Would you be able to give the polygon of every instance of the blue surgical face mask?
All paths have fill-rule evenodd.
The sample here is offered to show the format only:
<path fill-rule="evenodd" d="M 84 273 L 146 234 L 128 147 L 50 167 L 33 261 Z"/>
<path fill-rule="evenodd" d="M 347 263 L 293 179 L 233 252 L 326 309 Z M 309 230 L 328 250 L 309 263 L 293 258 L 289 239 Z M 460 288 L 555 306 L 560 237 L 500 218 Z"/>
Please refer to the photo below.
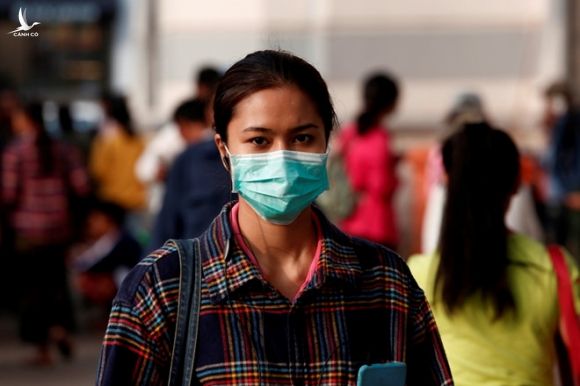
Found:
<path fill-rule="evenodd" d="M 281 150 L 272 152 L 255 154 L 230 154 L 228 149 L 230 160 L 233 191 L 239 194 L 263 218 L 271 223 L 285 225 L 292 223 L 304 209 L 310 205 L 322 192 L 328 189 L 328 181 L 326 167 L 328 153 L 313 153 Z"/>

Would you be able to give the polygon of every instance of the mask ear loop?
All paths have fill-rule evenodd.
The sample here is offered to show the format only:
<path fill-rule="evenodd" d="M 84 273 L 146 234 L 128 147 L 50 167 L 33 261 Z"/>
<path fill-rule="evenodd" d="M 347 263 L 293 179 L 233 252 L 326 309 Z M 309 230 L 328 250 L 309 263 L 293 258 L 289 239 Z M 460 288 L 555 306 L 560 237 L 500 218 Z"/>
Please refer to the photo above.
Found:
<path fill-rule="evenodd" d="M 222 163 L 227 172 L 230 174 L 231 191 L 231 195 L 230 199 L 233 200 L 237 200 L 238 198 L 237 191 L 234 190 L 234 186 L 235 186 L 234 182 L 233 169 L 231 163 L 231 159 L 232 155 L 227 146 L 224 143 L 224 147 L 226 151 L 227 155 L 222 157 L 221 158 Z"/>
<path fill-rule="evenodd" d="M 231 168 L 231 164 L 230 160 L 231 158 L 231 154 L 227 146 L 227 145 L 224 144 L 224 147 L 226 151 L 227 155 L 228 156 L 222 156 L 221 159 L 223 165 L 226 170 L 231 174 L 232 172 Z"/>

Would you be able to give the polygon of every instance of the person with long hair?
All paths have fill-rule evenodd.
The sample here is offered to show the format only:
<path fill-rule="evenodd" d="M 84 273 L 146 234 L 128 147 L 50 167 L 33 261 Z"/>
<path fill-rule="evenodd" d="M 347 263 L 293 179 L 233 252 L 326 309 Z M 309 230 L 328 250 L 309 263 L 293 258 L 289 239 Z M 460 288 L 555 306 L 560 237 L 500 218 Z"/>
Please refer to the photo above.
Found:
<path fill-rule="evenodd" d="M 423 219 L 421 239 L 421 253 L 432 253 L 437 247 L 441 229 L 441 225 L 446 194 L 445 175 L 441 151 L 442 144 L 438 143 L 430 150 L 426 166 L 424 188 L 427 193 L 427 200 Z M 521 182 L 517 191 L 510 201 L 510 205 L 506 214 L 506 223 L 512 230 L 529 236 L 539 241 L 543 240 L 543 231 L 534 200 L 532 188 L 536 171 L 535 160 L 524 153 L 520 158 L 520 164 Z M 465 92 L 458 95 L 453 106 L 447 114 L 444 121 L 445 127 L 445 133 L 441 141 L 468 123 L 474 123 L 491 122 L 489 115 L 486 111 L 482 98 L 477 93 Z"/>
<path fill-rule="evenodd" d="M 73 233 L 71 199 L 88 195 L 88 177 L 82 165 L 80 155 L 75 149 L 50 137 L 45 128 L 42 113 L 42 103 L 29 103 L 15 113 L 12 122 L 16 138 L 6 149 L 3 158 L 0 181 L 2 204 L 10 214 L 11 227 L 14 231 L 19 280 L 18 294 L 20 299 L 20 317 L 21 337 L 26 341 L 35 344 L 37 348 L 36 356 L 32 360 L 34 364 L 47 365 L 54 361 L 49 350 L 54 342 L 65 357 L 71 357 L 71 343 L 69 334 L 73 325 L 73 318 L 66 273 L 65 258 L 67 248 L 70 244 Z"/>
<path fill-rule="evenodd" d="M 118 205 L 126 211 L 126 225 L 145 246 L 148 239 L 150 230 L 150 222 L 145 210 L 146 204 L 146 189 L 144 184 L 137 178 L 135 170 L 137 161 L 142 153 L 145 145 L 143 139 L 137 132 L 134 126 L 134 121 L 126 97 L 119 95 L 105 95 L 102 102 L 106 117 L 105 123 L 100 129 L 92 144 L 89 158 L 89 170 L 94 183 L 96 196 L 103 201 L 108 201 Z"/>
<path fill-rule="evenodd" d="M 408 262 L 413 274 L 431 302 L 457 385 L 552 385 L 555 354 L 554 338 L 558 328 L 558 297 L 555 273 L 546 246 L 528 237 L 514 232 L 507 227 L 504 219 L 511 199 L 518 189 L 520 178 L 519 151 L 509 135 L 482 122 L 464 124 L 460 130 L 446 139 L 442 147 L 443 163 L 447 177 L 447 194 L 438 249 L 434 255 L 412 256 Z M 573 283 L 578 283 L 578 271 L 568 255 L 568 264 Z"/>
<path fill-rule="evenodd" d="M 126 279 L 115 300 L 105 338 L 97 385 L 165 385 L 176 375 L 183 374 L 185 379 L 172 384 L 239 385 L 355 385 L 359 368 L 364 364 L 398 361 L 407 363 L 407 386 L 451 385 L 452 381 L 438 333 L 422 291 L 418 288 L 402 259 L 382 245 L 347 236 L 330 223 L 311 202 L 328 187 L 326 171 L 327 141 L 335 123 L 335 114 L 326 84 L 317 70 L 304 60 L 286 52 L 266 50 L 250 54 L 229 68 L 218 85 L 214 103 L 215 142 L 239 200 L 228 203 L 207 230 L 198 238 L 177 243 L 172 241 L 142 260 Z M 199 310 L 192 311 L 182 300 L 187 282 L 199 290 Z M 194 261 L 198 262 L 197 279 L 181 275 Z M 195 330 L 183 325 L 182 320 L 189 320 Z M 180 247 L 193 244 L 190 254 Z"/>
<path fill-rule="evenodd" d="M 338 223 L 340 228 L 348 234 L 383 244 L 393 249 L 397 249 L 398 239 L 395 211 L 393 205 L 394 194 L 398 183 L 395 167 L 395 158 L 392 152 L 389 133 L 384 120 L 395 111 L 399 95 L 399 87 L 397 81 L 391 76 L 384 73 L 377 73 L 369 76 L 365 81 L 362 95 L 363 107 L 355 122 L 342 128 L 338 141 L 338 149 L 343 155 L 348 180 L 357 199 L 352 212 Z"/>
<path fill-rule="evenodd" d="M 125 97 L 117 95 L 106 95 L 102 102 L 106 117 L 106 123 L 97 135 L 91 149 L 89 163 L 89 170 L 96 186 L 96 193 L 99 198 L 119 205 L 129 212 L 143 210 L 145 203 L 145 188 L 135 175 L 135 165 L 144 147 L 144 142 L 135 129 L 133 120 Z"/>

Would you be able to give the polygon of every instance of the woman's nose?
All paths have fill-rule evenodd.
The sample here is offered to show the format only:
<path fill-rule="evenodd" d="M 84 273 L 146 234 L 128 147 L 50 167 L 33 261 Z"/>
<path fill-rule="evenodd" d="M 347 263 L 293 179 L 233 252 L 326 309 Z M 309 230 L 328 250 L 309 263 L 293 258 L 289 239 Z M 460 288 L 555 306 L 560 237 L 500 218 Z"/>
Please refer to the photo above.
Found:
<path fill-rule="evenodd" d="M 283 139 L 279 139 L 275 141 L 274 142 L 271 151 L 290 150 L 291 150 L 290 144 L 286 141 Z"/>

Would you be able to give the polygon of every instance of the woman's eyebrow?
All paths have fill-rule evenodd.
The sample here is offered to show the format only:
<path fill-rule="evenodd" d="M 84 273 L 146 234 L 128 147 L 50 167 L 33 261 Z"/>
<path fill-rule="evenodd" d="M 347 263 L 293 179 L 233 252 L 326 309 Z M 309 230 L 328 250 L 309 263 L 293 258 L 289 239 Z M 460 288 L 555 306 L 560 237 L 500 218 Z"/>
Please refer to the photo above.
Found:
<path fill-rule="evenodd" d="M 271 132 L 274 130 L 267 128 L 262 127 L 258 127 L 250 126 L 252 127 L 248 127 L 242 130 L 242 132 L 260 132 L 262 133 Z"/>
<path fill-rule="evenodd" d="M 241 131 L 244 132 L 252 132 L 269 133 L 275 131 L 272 129 L 263 127 L 255 126 L 251 126 L 246 128 L 245 128 Z M 291 133 L 294 133 L 309 129 L 315 129 L 319 127 L 319 126 L 313 123 L 305 123 L 307 124 L 300 125 L 291 129 L 290 130 Z"/>
<path fill-rule="evenodd" d="M 309 129 L 317 129 L 319 126 L 313 123 L 307 123 L 293 128 L 289 131 L 292 133 L 294 133 L 302 131 Z"/>

